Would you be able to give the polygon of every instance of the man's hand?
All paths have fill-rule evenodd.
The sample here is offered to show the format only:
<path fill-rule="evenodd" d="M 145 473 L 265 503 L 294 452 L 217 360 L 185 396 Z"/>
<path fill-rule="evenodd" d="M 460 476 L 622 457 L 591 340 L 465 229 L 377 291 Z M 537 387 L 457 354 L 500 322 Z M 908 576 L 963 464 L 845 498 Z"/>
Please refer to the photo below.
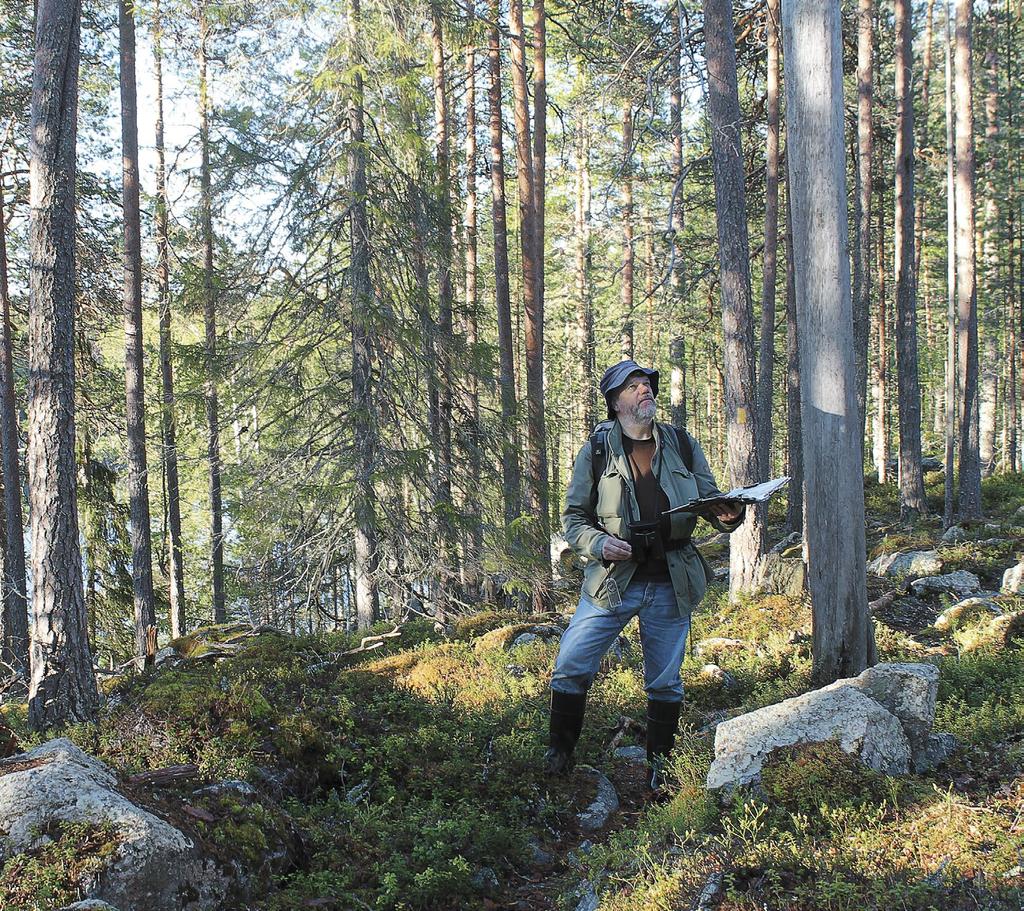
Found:
<path fill-rule="evenodd" d="M 742 504 L 735 501 L 727 501 L 727 502 L 709 505 L 703 515 L 707 518 L 716 518 L 725 523 L 731 523 L 738 519 L 743 510 Z"/>
<path fill-rule="evenodd" d="M 610 535 L 604 542 L 602 550 L 602 558 L 606 561 L 621 561 L 628 560 L 632 554 L 631 544 Z"/>

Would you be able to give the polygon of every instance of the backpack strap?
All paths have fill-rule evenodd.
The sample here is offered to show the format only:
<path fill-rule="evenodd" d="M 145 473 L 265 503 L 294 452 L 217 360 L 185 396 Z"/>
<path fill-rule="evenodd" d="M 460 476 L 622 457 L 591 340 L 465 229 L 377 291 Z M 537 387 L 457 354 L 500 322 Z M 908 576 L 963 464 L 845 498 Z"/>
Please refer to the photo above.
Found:
<path fill-rule="evenodd" d="M 589 439 L 591 448 L 592 464 L 592 479 L 595 489 L 607 466 L 607 441 L 608 433 L 613 425 L 613 421 L 601 421 L 594 429 Z M 686 468 L 693 473 L 694 457 L 692 441 L 688 432 L 669 424 L 658 424 L 664 440 L 672 444 L 680 455 Z"/>

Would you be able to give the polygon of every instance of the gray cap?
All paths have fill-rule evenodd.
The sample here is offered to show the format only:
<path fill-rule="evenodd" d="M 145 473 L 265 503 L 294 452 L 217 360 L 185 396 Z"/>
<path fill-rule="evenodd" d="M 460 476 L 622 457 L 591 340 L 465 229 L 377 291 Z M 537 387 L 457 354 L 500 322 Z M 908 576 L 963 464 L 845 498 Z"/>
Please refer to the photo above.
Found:
<path fill-rule="evenodd" d="M 600 381 L 600 390 L 604 396 L 608 407 L 608 419 L 615 419 L 615 413 L 612 407 L 614 396 L 632 374 L 639 373 L 646 375 L 650 381 L 653 394 L 657 396 L 659 374 L 657 370 L 643 367 L 632 360 L 626 359 L 606 369 Z"/>

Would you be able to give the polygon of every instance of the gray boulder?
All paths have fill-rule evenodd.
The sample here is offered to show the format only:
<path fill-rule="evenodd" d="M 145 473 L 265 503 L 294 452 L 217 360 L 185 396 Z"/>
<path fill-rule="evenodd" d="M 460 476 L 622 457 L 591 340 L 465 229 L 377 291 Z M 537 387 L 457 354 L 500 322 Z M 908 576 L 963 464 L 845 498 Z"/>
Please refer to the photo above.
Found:
<path fill-rule="evenodd" d="M 934 456 L 924 456 L 921 461 L 921 468 L 923 473 L 938 472 L 944 471 L 945 467 L 944 463 Z"/>
<path fill-rule="evenodd" d="M 998 604 L 989 597 L 981 595 L 966 598 L 960 601 L 941 612 L 935 621 L 934 628 L 945 633 L 981 619 L 990 619 L 1003 613 Z"/>
<path fill-rule="evenodd" d="M 929 576 L 917 579 L 911 583 L 912 592 L 919 597 L 930 594 L 950 594 L 963 597 L 980 590 L 981 586 L 980 579 L 973 573 L 963 570 L 959 570 L 954 572 L 941 575 Z"/>
<path fill-rule="evenodd" d="M 857 677 L 840 680 L 823 688 L 825 691 L 849 686 L 855 688 L 881 705 L 899 721 L 914 754 L 925 748 L 934 720 L 938 689 L 939 673 L 937 666 L 921 663 L 881 663 L 867 669 Z"/>
<path fill-rule="evenodd" d="M 781 555 L 791 548 L 801 544 L 802 542 L 802 536 L 800 532 L 792 532 L 780 541 L 770 549 L 769 553 Z"/>
<path fill-rule="evenodd" d="M 930 734 L 924 747 L 915 753 L 913 759 L 913 772 L 920 774 L 933 770 L 953 754 L 959 746 L 955 736 L 949 733 Z"/>
<path fill-rule="evenodd" d="M 960 525 L 952 525 L 944 532 L 941 538 L 942 542 L 948 544 L 957 544 L 966 540 L 967 535 L 965 530 Z"/>
<path fill-rule="evenodd" d="M 1024 591 L 1024 560 L 1015 566 L 1008 568 L 1003 574 L 1001 586 L 1001 592 L 1009 594 L 1018 594 Z"/>
<path fill-rule="evenodd" d="M 597 895 L 593 884 L 588 880 L 583 880 L 575 890 L 575 894 L 579 899 L 574 911 L 598 911 L 600 905 L 600 901 Z"/>
<path fill-rule="evenodd" d="M 886 577 L 899 577 L 910 576 L 917 577 L 933 575 L 942 572 L 942 560 L 934 550 L 890 554 L 882 556 L 868 564 L 868 570 L 875 575 Z"/>
<path fill-rule="evenodd" d="M 855 687 L 847 685 L 834 685 L 829 688 L 813 691 L 723 722 L 716 728 L 715 757 L 705 782 L 708 789 L 719 789 L 748 784 L 758 779 L 764 760 L 776 748 L 800 744 L 837 741 L 843 750 L 856 755 L 871 768 L 891 774 L 904 774 L 909 771 L 911 754 L 910 745 L 898 719 L 880 704 Z"/>
<path fill-rule="evenodd" d="M 646 763 L 647 759 L 646 749 L 638 745 L 629 745 L 616 748 L 613 755 L 615 758 L 638 763 Z"/>
<path fill-rule="evenodd" d="M 612 813 L 619 809 L 619 799 L 614 787 L 605 775 L 596 769 L 589 767 L 582 767 L 580 771 L 587 776 L 595 780 L 597 785 L 597 792 L 593 801 L 586 809 L 577 815 L 577 821 L 582 831 L 589 833 L 593 833 L 603 828 L 607 823 Z"/>
<path fill-rule="evenodd" d="M 86 899 L 63 907 L 59 911 L 120 911 L 105 901 L 94 899 Z"/>
<path fill-rule="evenodd" d="M 227 884 L 217 867 L 200 855 L 193 841 L 171 825 L 129 801 L 117 791 L 117 778 L 111 769 L 63 737 L 48 742 L 15 758 L 11 771 L 0 775 L 0 858 L 5 859 L 40 845 L 40 831 L 55 823 L 92 822 L 112 825 L 120 842 L 94 886 L 89 886 L 90 898 L 103 900 L 119 908 L 153 911 L 202 911 L 220 906 Z"/>

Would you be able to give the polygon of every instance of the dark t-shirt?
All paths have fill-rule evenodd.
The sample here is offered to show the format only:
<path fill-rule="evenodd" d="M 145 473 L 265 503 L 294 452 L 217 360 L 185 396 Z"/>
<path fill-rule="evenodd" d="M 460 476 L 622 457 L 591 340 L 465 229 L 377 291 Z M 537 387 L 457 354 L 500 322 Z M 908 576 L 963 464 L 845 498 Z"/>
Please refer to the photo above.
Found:
<path fill-rule="evenodd" d="M 671 536 L 671 518 L 661 514 L 670 508 L 669 499 L 652 470 L 652 463 L 655 451 L 655 439 L 635 440 L 623 434 L 623 448 L 632 473 L 638 503 L 641 516 L 633 518 L 642 521 L 660 521 L 660 534 L 657 539 L 653 555 L 644 562 L 639 564 L 633 579 L 639 581 L 671 581 L 663 545 Z"/>

